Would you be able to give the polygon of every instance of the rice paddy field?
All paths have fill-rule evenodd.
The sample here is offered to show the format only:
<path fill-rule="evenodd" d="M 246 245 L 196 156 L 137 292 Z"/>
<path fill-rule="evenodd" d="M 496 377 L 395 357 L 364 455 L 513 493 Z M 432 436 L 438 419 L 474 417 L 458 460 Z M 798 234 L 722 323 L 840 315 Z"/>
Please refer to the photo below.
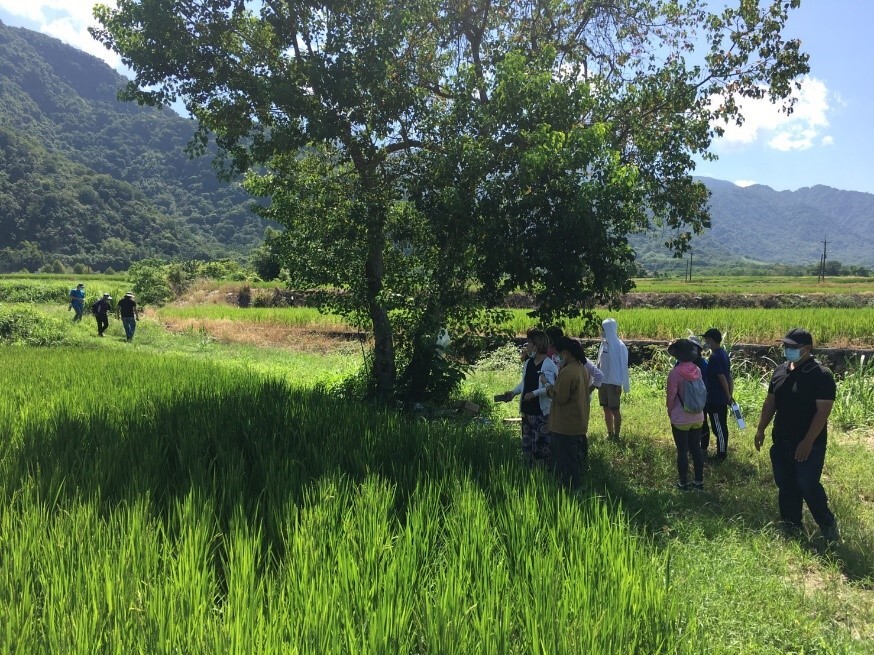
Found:
<path fill-rule="evenodd" d="M 865 359 L 839 379 L 823 482 L 840 523 L 842 542 L 827 549 L 808 514 L 803 539 L 786 539 L 775 527 L 778 512 L 768 456 L 752 447 L 752 431 L 730 426 L 728 462 L 706 466 L 704 493 L 676 491 L 675 451 L 663 405 L 666 358 L 632 371 L 632 391 L 623 399 L 623 438 L 608 441 L 596 406 L 590 424 L 590 463 L 582 490 L 562 490 L 548 474 L 521 465 L 515 404 L 491 404 L 490 397 L 515 385 L 520 373 L 512 345 L 489 354 L 473 367 L 458 396 L 482 404 L 480 417 L 430 420 L 349 400 L 344 382 L 362 362 L 357 348 L 309 352 L 217 342 L 205 327 L 169 334 L 162 323 L 172 311 L 255 326 L 292 317 L 311 328 L 336 322 L 296 310 L 237 309 L 223 306 L 167 308 L 140 323 L 134 343 L 127 344 L 114 320 L 106 339 L 96 339 L 92 323 L 71 324 L 63 305 L 5 303 L 0 308 L 0 623 L 1 653 L 597 653 L 795 653 L 844 654 L 874 653 L 874 376 Z M 735 393 L 753 426 L 765 392 L 760 372 L 739 375 Z M 689 329 L 718 325 L 733 342 L 739 329 L 702 315 Z M 849 323 L 836 323 L 832 340 L 850 343 Z M 639 310 L 616 314 L 624 335 Z"/>
<path fill-rule="evenodd" d="M 814 336 L 820 346 L 874 348 L 874 307 L 854 309 L 831 308 L 768 309 L 756 308 L 732 309 L 691 309 L 643 308 L 627 309 L 616 312 L 599 311 L 599 318 L 616 317 L 622 338 L 657 340 L 668 340 L 693 333 L 700 334 L 710 327 L 719 327 L 727 343 L 748 343 L 773 344 L 793 326 L 805 326 Z M 260 324 L 321 327 L 325 329 L 355 329 L 344 324 L 341 317 L 322 314 L 311 308 L 240 308 L 227 305 L 205 305 L 201 306 L 173 306 L 160 309 L 157 315 L 164 319 L 188 319 L 198 321 L 224 320 Z M 501 327 L 522 336 L 534 321 L 525 310 L 510 310 L 511 319 Z M 597 336 L 580 320 L 570 320 L 565 325 L 565 332 L 576 335 Z"/>
<path fill-rule="evenodd" d="M 678 277 L 652 278 L 636 278 L 634 292 L 649 293 L 761 294 L 821 294 L 874 293 L 874 278 L 845 276 L 829 277 L 819 282 L 815 276 L 705 276 L 695 277 L 690 283 Z"/>

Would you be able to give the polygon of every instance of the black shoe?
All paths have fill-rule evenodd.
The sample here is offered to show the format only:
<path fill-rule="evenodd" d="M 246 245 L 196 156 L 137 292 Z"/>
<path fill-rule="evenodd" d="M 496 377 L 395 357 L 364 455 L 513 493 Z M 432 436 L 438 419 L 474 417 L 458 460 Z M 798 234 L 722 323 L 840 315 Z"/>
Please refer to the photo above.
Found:
<path fill-rule="evenodd" d="M 802 539 L 805 535 L 804 530 L 802 525 L 787 521 L 782 521 L 777 525 L 783 537 L 787 539 L 794 540 Z"/>
<path fill-rule="evenodd" d="M 703 481 L 696 481 L 692 483 L 692 484 L 694 491 L 701 492 L 705 491 L 704 490 L 704 485 Z"/>
<path fill-rule="evenodd" d="M 840 541 L 840 536 L 836 521 L 832 525 L 825 528 L 820 528 L 821 536 L 829 546 L 838 544 Z"/>
<path fill-rule="evenodd" d="M 691 491 L 693 488 L 693 484 L 688 482 L 685 483 L 681 482 L 677 482 L 675 486 L 676 486 L 676 488 L 682 491 Z"/>

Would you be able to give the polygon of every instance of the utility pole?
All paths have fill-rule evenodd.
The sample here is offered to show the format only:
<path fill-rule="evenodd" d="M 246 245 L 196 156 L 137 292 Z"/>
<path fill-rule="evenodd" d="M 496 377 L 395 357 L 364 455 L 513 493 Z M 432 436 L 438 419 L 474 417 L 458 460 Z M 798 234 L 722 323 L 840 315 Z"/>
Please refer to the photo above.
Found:
<path fill-rule="evenodd" d="M 818 278 L 818 281 L 824 282 L 826 274 L 826 267 L 827 243 L 827 234 L 823 241 L 823 251 L 821 256 L 820 265 L 820 270 Z"/>

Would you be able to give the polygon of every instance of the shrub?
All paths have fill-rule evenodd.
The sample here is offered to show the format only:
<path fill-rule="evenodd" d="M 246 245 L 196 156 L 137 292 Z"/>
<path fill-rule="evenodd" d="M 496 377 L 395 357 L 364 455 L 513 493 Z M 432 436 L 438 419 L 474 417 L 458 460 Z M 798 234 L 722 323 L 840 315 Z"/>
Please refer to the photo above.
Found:
<path fill-rule="evenodd" d="M 68 341 L 69 327 L 63 320 L 48 316 L 30 307 L 0 307 L 0 343 L 7 344 L 21 344 L 33 346 L 51 346 L 64 344 Z"/>

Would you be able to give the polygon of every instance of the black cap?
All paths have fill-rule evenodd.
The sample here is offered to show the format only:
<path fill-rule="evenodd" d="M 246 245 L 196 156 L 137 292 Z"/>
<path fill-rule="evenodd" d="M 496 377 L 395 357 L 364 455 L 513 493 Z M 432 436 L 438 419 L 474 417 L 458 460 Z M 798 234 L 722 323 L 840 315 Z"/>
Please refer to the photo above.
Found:
<path fill-rule="evenodd" d="M 711 339 L 717 343 L 721 343 L 722 339 L 722 335 L 720 331 L 716 328 L 709 328 L 701 337 L 707 339 L 707 338 Z"/>
<path fill-rule="evenodd" d="M 781 339 L 782 343 L 791 347 L 808 346 L 813 346 L 813 339 L 810 333 L 802 328 L 793 328 Z"/>
<path fill-rule="evenodd" d="M 691 362 L 695 360 L 698 354 L 696 345 L 691 340 L 682 338 L 673 341 L 668 345 L 667 350 L 669 354 L 675 357 L 682 362 Z"/>

